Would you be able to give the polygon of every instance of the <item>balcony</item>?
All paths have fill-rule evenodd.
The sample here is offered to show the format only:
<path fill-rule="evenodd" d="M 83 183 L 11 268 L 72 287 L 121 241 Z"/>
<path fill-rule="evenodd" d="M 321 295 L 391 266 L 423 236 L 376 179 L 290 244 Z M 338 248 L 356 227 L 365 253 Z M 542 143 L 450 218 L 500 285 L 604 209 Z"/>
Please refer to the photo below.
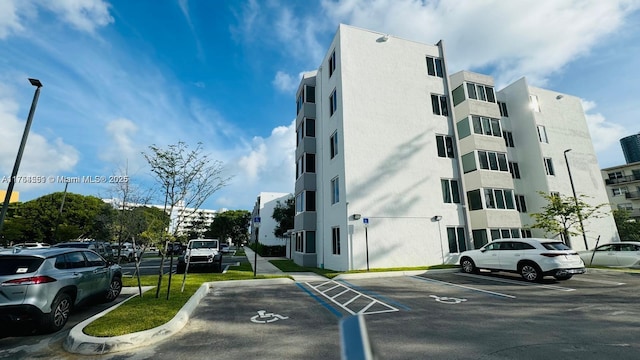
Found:
<path fill-rule="evenodd" d="M 640 181 L 640 175 L 636 174 L 625 176 L 619 178 L 611 179 L 605 179 L 605 181 L 606 185 L 610 185 L 626 183 L 636 181 Z"/>
<path fill-rule="evenodd" d="M 625 198 L 628 199 L 640 199 L 640 192 L 629 192 L 625 193 Z"/>

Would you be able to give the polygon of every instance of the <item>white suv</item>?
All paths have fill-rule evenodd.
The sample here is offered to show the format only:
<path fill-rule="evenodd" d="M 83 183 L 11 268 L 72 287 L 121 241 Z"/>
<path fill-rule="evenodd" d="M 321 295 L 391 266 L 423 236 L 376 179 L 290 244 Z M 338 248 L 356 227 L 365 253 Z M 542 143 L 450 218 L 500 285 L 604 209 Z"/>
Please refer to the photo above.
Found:
<path fill-rule="evenodd" d="M 504 239 L 492 241 L 479 249 L 462 252 L 460 259 L 460 264 L 463 272 L 474 273 L 481 269 L 519 273 L 527 281 L 539 281 L 545 276 L 552 276 L 558 280 L 568 280 L 575 274 L 581 274 L 586 271 L 584 263 L 578 254 L 559 240 L 527 238 L 519 238 L 517 239 Z"/>

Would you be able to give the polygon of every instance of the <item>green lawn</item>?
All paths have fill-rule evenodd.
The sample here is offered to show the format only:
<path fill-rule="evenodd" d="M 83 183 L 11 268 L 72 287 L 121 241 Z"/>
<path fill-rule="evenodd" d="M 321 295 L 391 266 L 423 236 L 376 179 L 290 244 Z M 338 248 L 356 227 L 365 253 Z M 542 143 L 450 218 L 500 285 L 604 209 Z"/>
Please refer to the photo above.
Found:
<path fill-rule="evenodd" d="M 376 268 L 368 270 L 355 270 L 344 272 L 339 272 L 337 271 L 312 267 L 303 267 L 294 263 L 292 260 L 286 259 L 288 260 L 270 260 L 268 261 L 284 272 L 313 272 L 328 278 L 332 278 L 341 274 L 352 273 L 380 272 L 397 271 L 429 270 L 432 269 L 442 269 L 457 268 L 460 266 L 454 265 L 441 265 L 418 267 L 381 268 Z"/>

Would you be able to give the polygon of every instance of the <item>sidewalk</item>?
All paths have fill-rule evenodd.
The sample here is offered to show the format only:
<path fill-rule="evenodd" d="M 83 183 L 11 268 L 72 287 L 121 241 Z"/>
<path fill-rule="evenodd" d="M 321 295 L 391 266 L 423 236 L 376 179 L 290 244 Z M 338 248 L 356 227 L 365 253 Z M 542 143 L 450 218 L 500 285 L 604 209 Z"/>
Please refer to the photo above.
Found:
<path fill-rule="evenodd" d="M 259 255 L 256 255 L 254 251 L 245 245 L 244 249 L 246 256 L 252 267 L 256 272 L 256 274 L 265 275 L 287 275 L 292 277 L 297 282 L 323 281 L 327 281 L 327 278 L 312 272 L 289 272 L 285 273 L 269 262 L 269 260 L 275 260 L 288 259 L 285 257 L 264 258 Z M 256 270 L 255 263 L 257 262 L 257 268 Z M 257 258 L 257 261 L 253 260 Z"/>

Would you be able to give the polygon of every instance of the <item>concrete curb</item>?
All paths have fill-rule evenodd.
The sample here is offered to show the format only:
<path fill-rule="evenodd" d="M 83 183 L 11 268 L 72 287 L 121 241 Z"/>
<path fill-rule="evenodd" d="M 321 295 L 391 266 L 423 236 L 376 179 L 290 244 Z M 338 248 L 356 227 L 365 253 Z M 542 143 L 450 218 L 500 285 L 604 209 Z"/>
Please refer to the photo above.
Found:
<path fill-rule="evenodd" d="M 399 271 L 375 272 L 358 273 L 344 274 L 339 275 L 333 278 L 333 280 L 365 279 L 370 278 L 382 278 L 391 277 L 410 276 L 414 276 L 423 274 L 428 273 L 445 273 L 458 272 L 461 270 L 458 268 L 453 268 L 449 269 L 443 269 L 421 270 Z"/>

